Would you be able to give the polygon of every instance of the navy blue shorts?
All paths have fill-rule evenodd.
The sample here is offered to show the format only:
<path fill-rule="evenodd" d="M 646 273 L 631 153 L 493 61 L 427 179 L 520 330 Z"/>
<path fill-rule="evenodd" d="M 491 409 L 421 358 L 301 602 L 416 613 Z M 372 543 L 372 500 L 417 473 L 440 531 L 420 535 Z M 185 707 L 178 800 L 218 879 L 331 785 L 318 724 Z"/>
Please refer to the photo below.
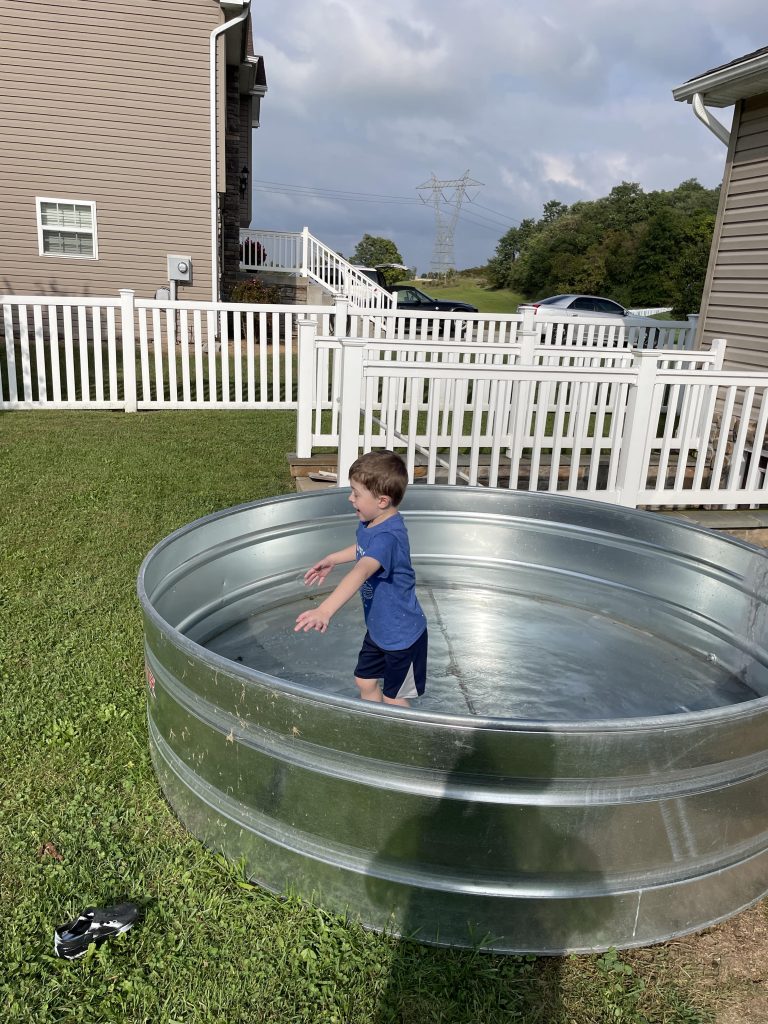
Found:
<path fill-rule="evenodd" d="M 428 633 L 426 629 L 410 648 L 399 650 L 385 650 L 376 645 L 367 631 L 359 655 L 355 673 L 356 678 L 382 680 L 382 690 L 384 695 L 390 698 L 404 697 L 410 698 L 422 695 L 425 689 L 428 642 Z"/>

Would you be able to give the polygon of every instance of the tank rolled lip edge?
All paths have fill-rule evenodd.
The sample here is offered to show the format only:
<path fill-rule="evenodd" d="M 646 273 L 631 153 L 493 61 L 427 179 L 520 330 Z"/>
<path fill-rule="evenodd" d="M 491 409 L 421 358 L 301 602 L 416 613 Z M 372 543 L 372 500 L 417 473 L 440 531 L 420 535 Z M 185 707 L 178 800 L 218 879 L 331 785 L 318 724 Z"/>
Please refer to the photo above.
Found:
<path fill-rule="evenodd" d="M 724 707 L 639 718 L 589 719 L 575 721 L 457 715 L 434 712 L 413 707 L 393 709 L 357 698 L 322 693 L 316 689 L 233 662 L 192 641 L 161 617 L 149 599 L 144 582 L 147 567 L 156 555 L 181 535 L 215 520 L 220 520 L 260 506 L 317 499 L 319 495 L 337 496 L 348 493 L 347 486 L 295 494 L 279 495 L 247 502 L 210 513 L 178 528 L 155 544 L 142 560 L 137 579 L 136 590 L 142 610 L 161 632 L 171 635 L 177 646 L 193 657 L 227 674 L 261 684 L 325 707 L 334 707 L 357 714 L 385 716 L 388 720 L 405 719 L 414 724 L 488 731 L 581 734 L 613 732 L 661 732 L 673 726 L 693 728 L 713 720 L 723 724 L 768 714 L 768 696 Z M 525 498 L 538 495 L 572 505 L 588 504 L 606 511 L 620 511 L 632 517 L 644 517 L 655 513 L 613 504 L 546 492 L 516 492 L 501 488 L 472 488 L 473 491 L 503 496 L 522 494 Z M 715 535 L 722 541 L 768 557 L 765 550 L 740 539 Z M 712 536 L 714 531 L 697 524 L 668 520 L 667 525 Z M 431 492 L 455 492 L 455 485 L 419 485 L 419 491 L 428 487 Z"/>

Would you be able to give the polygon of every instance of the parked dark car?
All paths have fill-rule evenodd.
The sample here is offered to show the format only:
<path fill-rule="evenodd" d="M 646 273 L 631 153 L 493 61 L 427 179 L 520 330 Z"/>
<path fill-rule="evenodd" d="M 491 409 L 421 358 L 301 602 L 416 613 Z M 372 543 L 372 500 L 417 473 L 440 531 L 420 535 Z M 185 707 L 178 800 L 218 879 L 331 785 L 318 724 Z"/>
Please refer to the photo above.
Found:
<path fill-rule="evenodd" d="M 403 310 L 412 310 L 428 312 L 432 311 L 441 312 L 461 312 L 474 313 L 478 312 L 478 308 L 467 303 L 454 300 L 441 300 L 433 298 L 417 288 L 407 285 L 397 286 L 392 290 L 397 292 L 397 308 Z"/>
<path fill-rule="evenodd" d="M 421 313 L 426 316 L 433 312 L 448 313 L 478 313 L 478 308 L 472 305 L 455 300 L 439 300 L 408 284 L 397 285 L 392 289 L 397 295 L 397 311 L 413 311 Z M 456 339 L 465 338 L 467 331 L 467 321 L 450 318 L 445 318 L 436 322 L 436 327 L 431 320 L 427 328 L 427 335 L 430 336 L 434 333 L 442 337 L 447 336 Z"/>

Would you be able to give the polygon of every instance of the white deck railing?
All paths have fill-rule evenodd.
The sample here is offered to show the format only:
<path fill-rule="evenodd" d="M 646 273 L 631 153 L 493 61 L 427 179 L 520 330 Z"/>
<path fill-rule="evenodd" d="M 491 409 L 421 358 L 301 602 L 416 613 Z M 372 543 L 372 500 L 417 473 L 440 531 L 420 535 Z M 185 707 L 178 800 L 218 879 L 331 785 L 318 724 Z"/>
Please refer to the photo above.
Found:
<path fill-rule="evenodd" d="M 346 299 L 354 308 L 368 310 L 391 309 L 396 305 L 393 296 L 310 233 L 306 226 L 301 232 L 277 232 L 258 229 L 240 229 L 240 269 L 247 271 L 267 270 L 272 272 L 297 274 L 315 281 L 335 297 Z"/>

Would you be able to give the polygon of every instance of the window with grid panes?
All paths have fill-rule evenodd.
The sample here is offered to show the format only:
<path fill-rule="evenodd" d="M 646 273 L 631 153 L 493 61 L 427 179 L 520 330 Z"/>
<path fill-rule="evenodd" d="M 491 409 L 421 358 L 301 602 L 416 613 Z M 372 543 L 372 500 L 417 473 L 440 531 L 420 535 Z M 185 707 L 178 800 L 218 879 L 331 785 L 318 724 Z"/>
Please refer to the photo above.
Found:
<path fill-rule="evenodd" d="M 88 259 L 98 258 L 96 227 L 96 213 L 94 201 L 45 198 L 37 198 L 37 211 L 39 246 L 40 255 Z"/>

